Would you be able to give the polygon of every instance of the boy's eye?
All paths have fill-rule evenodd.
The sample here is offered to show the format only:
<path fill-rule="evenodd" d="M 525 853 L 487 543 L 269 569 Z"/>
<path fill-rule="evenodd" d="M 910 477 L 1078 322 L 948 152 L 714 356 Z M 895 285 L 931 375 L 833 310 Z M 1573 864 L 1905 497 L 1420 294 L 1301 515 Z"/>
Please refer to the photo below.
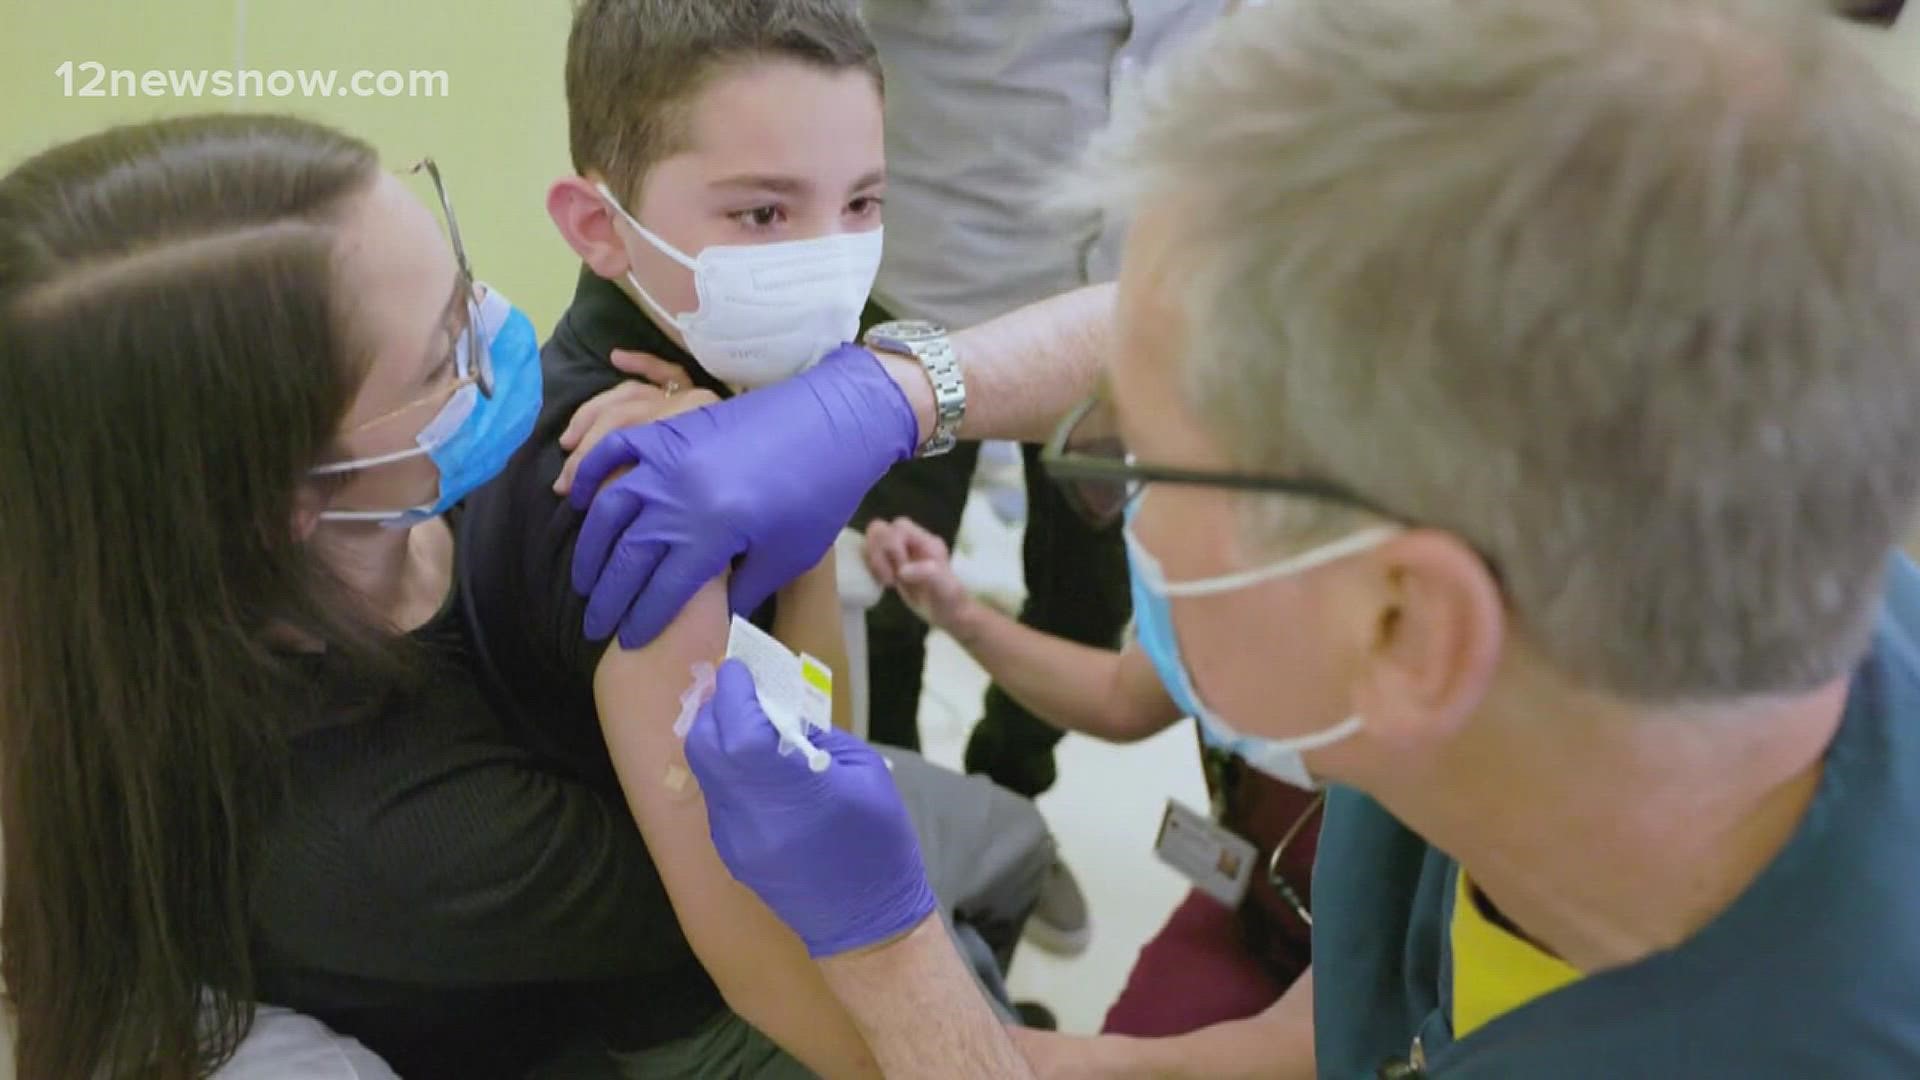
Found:
<path fill-rule="evenodd" d="M 762 229 L 770 228 L 781 223 L 785 216 L 782 208 L 777 205 L 765 205 L 733 213 L 728 215 L 741 224 L 751 228 Z"/>
<path fill-rule="evenodd" d="M 861 196 L 851 201 L 848 206 L 848 210 L 855 215 L 864 217 L 879 212 L 884 204 L 884 198 L 877 196 Z"/>

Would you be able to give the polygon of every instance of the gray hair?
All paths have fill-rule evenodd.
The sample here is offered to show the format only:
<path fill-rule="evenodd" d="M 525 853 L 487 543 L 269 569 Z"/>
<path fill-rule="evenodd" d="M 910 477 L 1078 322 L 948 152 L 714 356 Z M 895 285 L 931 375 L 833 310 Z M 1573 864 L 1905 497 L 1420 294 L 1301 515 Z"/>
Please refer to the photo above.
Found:
<path fill-rule="evenodd" d="M 1186 398 L 1242 469 L 1336 479 L 1413 522 L 1458 534 L 1496 567 L 1518 625 L 1550 663 L 1581 682 L 1631 700 L 1680 704 L 1807 689 L 1843 673 L 1865 648 L 1888 555 L 1920 503 L 1920 120 L 1805 0 L 1287 0 L 1230 17 L 1197 49 L 1158 72 L 1089 155 L 1089 199 L 1121 214 L 1151 202 L 1175 220 Z M 1290 508 L 1250 511 L 1251 538 L 1277 547 L 1353 526 L 1352 512 L 1304 509 L 1299 500 L 1248 498 Z"/>

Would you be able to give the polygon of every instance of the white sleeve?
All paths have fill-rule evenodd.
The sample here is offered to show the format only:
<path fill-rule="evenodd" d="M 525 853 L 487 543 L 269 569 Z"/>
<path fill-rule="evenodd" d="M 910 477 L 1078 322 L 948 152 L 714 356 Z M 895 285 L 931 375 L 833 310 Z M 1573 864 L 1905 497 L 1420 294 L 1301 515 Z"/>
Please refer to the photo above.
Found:
<path fill-rule="evenodd" d="M 261 1006 L 256 1010 L 253 1027 L 232 1058 L 213 1075 L 212 1080 L 399 1080 L 387 1065 L 357 1041 L 337 1033 L 315 1019 L 275 1006 Z"/>

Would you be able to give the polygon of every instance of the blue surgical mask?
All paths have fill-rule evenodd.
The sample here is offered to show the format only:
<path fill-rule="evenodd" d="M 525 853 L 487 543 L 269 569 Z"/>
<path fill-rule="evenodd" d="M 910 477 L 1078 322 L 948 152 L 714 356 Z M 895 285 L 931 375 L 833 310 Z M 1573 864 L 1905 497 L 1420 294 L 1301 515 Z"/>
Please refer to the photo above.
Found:
<path fill-rule="evenodd" d="M 1157 560 L 1136 540 L 1131 523 L 1143 496 L 1129 504 L 1123 534 L 1128 555 L 1136 639 L 1175 704 L 1198 722 L 1203 739 L 1210 745 L 1241 757 L 1254 767 L 1282 781 L 1304 789 L 1318 787 L 1305 765 L 1302 753 L 1330 745 L 1356 733 L 1364 722 L 1356 715 L 1318 732 L 1287 739 L 1271 739 L 1241 734 L 1201 700 L 1180 651 L 1171 616 L 1170 597 L 1214 595 L 1301 573 L 1376 546 L 1399 531 L 1391 526 L 1369 529 L 1267 566 L 1216 577 L 1174 583 L 1167 580 Z"/>
<path fill-rule="evenodd" d="M 424 455 L 432 460 L 440 473 L 439 495 L 433 503 L 393 510 L 322 511 L 321 520 L 343 522 L 373 522 L 401 530 L 443 514 L 500 473 L 531 432 L 542 405 L 542 376 L 537 338 L 530 319 L 496 290 L 488 289 L 477 305 L 476 322 L 457 349 L 485 349 L 491 360 L 493 387 L 491 396 L 482 395 L 474 382 L 461 387 L 417 436 L 415 447 L 385 455 L 324 465 L 312 470 L 313 475 L 328 475 L 380 466 Z M 481 356 L 462 354 L 461 375 L 481 363 Z"/>

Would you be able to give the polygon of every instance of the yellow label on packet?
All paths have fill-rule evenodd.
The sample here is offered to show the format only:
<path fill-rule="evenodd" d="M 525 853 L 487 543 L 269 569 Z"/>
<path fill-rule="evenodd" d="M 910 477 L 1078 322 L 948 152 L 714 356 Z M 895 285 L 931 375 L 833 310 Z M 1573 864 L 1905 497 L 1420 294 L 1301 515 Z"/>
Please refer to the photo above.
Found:
<path fill-rule="evenodd" d="M 833 678 L 831 670 L 823 663 L 810 655 L 802 654 L 802 678 L 810 686 L 831 699 L 833 690 Z"/>
<path fill-rule="evenodd" d="M 767 720 L 780 733 L 782 754 L 800 749 L 808 755 L 808 766 L 818 773 L 830 765 L 830 756 L 813 744 L 807 733 L 809 729 L 830 730 L 832 721 L 831 672 L 819 659 L 792 651 L 772 636 L 737 615 L 733 618 L 727 648 L 728 659 L 739 659 L 752 675 L 757 696 Z"/>

